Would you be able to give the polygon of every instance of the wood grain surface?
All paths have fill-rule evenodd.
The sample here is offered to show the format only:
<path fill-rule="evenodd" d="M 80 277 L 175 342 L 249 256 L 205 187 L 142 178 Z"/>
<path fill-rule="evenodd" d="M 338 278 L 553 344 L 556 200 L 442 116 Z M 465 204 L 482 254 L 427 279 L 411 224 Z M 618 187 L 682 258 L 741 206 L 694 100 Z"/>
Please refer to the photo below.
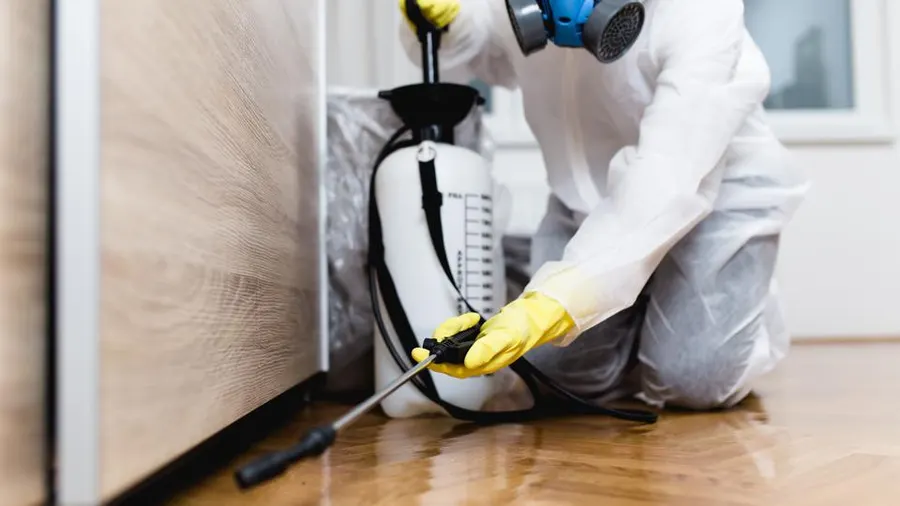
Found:
<path fill-rule="evenodd" d="M 48 124 L 49 26 L 48 3 L 44 0 L 7 0 L 0 3 L 0 505 L 39 504 L 43 499 L 44 405 L 45 295 L 45 233 L 48 149 Z"/>
<path fill-rule="evenodd" d="M 317 2 L 285 0 L 103 0 L 102 5 L 102 133 L 101 492 L 104 498 L 121 491 L 230 423 L 318 370 L 318 184 L 316 172 L 318 131 Z"/>
<path fill-rule="evenodd" d="M 183 506 L 272 505 L 533 505 L 840 506 L 851 505 L 894 506 L 900 496 L 900 404 L 900 370 L 897 366 L 900 343 L 797 346 L 784 364 L 760 383 L 753 396 L 733 410 L 709 413 L 663 412 L 657 425 L 637 425 L 603 417 L 564 417 L 527 423 L 479 427 L 443 418 L 388 420 L 378 413 L 368 415 L 340 434 L 334 446 L 320 457 L 300 463 L 272 481 L 245 492 L 238 491 L 231 476 L 235 467 L 269 450 L 283 448 L 295 442 L 305 430 L 345 412 L 348 407 L 314 406 L 291 424 L 215 475 L 173 498 L 171 504 Z"/>

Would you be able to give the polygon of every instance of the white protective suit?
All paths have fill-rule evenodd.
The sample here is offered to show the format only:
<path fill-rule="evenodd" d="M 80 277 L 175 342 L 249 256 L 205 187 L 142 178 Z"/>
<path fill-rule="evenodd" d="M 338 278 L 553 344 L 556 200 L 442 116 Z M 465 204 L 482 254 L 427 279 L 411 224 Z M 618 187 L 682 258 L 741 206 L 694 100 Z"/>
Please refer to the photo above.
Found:
<path fill-rule="evenodd" d="M 534 239 L 532 256 L 537 269 L 528 287 L 557 299 L 574 318 L 577 328 L 554 346 L 539 347 L 527 355 L 543 370 L 582 395 L 602 400 L 619 393 L 633 372 L 639 376 L 637 392 L 650 403 L 702 408 L 733 404 L 747 394 L 749 381 L 770 369 L 786 353 L 789 341 L 775 300 L 773 274 L 779 236 L 806 190 L 806 180 L 788 164 L 787 153 L 767 125 L 762 103 L 769 90 L 770 76 L 765 59 L 744 27 L 742 0 L 646 0 L 647 19 L 640 38 L 626 55 L 612 64 L 599 63 L 587 50 L 552 46 L 528 57 L 520 54 L 502 0 L 462 0 L 460 13 L 442 38 L 441 65 L 444 77 L 463 82 L 474 76 L 491 85 L 522 89 L 526 119 L 540 145 L 553 195 L 546 217 Z M 405 23 L 400 33 L 411 61 L 419 61 L 421 48 Z M 632 306 L 644 290 L 651 297 L 645 318 L 632 318 Z"/>

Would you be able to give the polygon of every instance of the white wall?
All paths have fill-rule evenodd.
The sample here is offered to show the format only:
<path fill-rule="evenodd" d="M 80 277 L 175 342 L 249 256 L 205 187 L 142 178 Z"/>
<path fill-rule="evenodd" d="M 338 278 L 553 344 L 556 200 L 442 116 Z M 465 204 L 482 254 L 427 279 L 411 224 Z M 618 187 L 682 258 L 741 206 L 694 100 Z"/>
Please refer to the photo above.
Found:
<path fill-rule="evenodd" d="M 837 337 L 900 336 L 900 298 L 897 294 L 900 277 L 900 147 L 895 143 L 856 143 L 831 141 L 790 144 L 797 163 L 804 167 L 812 180 L 813 188 L 785 235 L 779 273 L 789 323 L 796 337 Z M 535 228 L 542 215 L 547 193 L 540 154 L 535 147 L 502 148 L 494 157 L 497 178 L 513 191 L 514 205 L 510 233 L 528 233 Z M 889 13 L 885 21 L 890 38 L 885 42 L 889 55 L 869 54 L 870 58 L 879 58 L 877 65 L 890 65 L 890 119 L 900 118 L 900 2 L 888 1 Z M 378 71 L 380 81 L 332 81 L 341 84 L 370 86 L 376 84 L 384 85 L 401 75 L 414 80 L 417 75 L 400 56 L 380 57 L 381 67 Z M 343 57 L 340 66 L 353 65 L 352 61 L 365 62 L 374 55 L 358 53 L 351 59 Z M 377 3 L 384 9 L 397 9 L 392 0 L 389 7 L 383 0 L 366 0 Z M 329 6 L 337 6 L 343 2 L 358 2 L 362 0 L 329 0 Z M 391 28 L 381 33 L 393 37 L 395 33 Z M 360 31 L 347 37 L 366 37 Z M 329 36 L 338 37 L 333 30 Z"/>
<path fill-rule="evenodd" d="M 399 53 L 396 42 L 397 36 L 396 25 L 399 21 L 398 0 L 326 0 L 327 33 L 327 81 L 330 86 L 380 88 L 400 84 L 406 75 L 414 80 L 418 74 L 405 56 Z"/>
<path fill-rule="evenodd" d="M 800 336 L 856 336 L 883 335 L 900 336 L 900 308 L 898 304 L 897 288 L 900 284 L 900 209 L 900 149 L 895 145 L 880 147 L 843 146 L 795 148 L 798 161 L 808 168 L 814 187 L 785 238 L 780 273 L 784 286 L 785 303 L 793 330 Z"/>

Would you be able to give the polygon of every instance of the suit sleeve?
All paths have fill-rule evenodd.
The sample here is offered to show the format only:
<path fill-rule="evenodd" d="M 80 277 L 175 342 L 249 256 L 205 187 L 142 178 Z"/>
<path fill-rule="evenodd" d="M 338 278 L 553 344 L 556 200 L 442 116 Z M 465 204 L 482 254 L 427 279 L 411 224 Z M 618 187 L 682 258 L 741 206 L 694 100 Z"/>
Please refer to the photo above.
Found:
<path fill-rule="evenodd" d="M 512 89 L 516 86 L 516 75 L 507 51 L 502 42 L 502 35 L 512 31 L 503 6 L 503 1 L 479 0 L 460 0 L 460 11 L 457 17 L 450 25 L 448 31 L 442 34 L 439 64 L 443 80 L 461 82 L 465 83 L 474 78 L 479 79 L 492 86 L 500 86 Z M 399 25 L 401 43 L 409 59 L 418 67 L 421 63 L 421 50 L 419 42 L 415 34 L 405 20 Z"/>
<path fill-rule="evenodd" d="M 609 198 L 591 212 L 568 245 L 561 261 L 549 263 L 540 268 L 525 291 L 538 291 L 559 301 L 576 321 L 576 329 L 556 343 L 566 346 L 580 333 L 633 304 L 659 263 L 672 247 L 713 210 L 723 170 L 721 161 L 732 139 L 753 111 L 760 107 L 769 89 L 769 69 L 760 58 L 743 56 L 755 51 L 744 51 L 745 44 L 753 44 L 745 33 L 742 0 L 693 0 L 689 2 L 671 2 L 654 19 L 650 43 L 651 53 L 660 69 L 654 95 L 641 120 L 637 145 L 623 147 L 610 162 L 606 192 Z"/>

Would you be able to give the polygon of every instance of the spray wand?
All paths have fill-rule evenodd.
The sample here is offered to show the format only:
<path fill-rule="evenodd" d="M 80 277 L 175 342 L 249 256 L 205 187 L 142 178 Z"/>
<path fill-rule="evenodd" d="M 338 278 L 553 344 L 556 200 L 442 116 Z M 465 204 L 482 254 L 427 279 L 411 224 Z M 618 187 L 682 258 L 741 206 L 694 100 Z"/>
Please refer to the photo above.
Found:
<path fill-rule="evenodd" d="M 330 424 L 312 429 L 294 446 L 265 455 L 253 461 L 236 471 L 235 480 L 240 488 L 249 488 L 280 475 L 292 464 L 308 457 L 320 455 L 333 444 L 338 433 L 376 406 L 396 390 L 411 380 L 433 363 L 463 364 L 466 353 L 475 341 L 480 331 L 480 324 L 441 341 L 429 338 L 424 340 L 423 347 L 431 353 L 426 359 L 417 364 L 384 388 L 373 395 Z"/>
<path fill-rule="evenodd" d="M 368 412 L 399 388 L 413 379 L 433 363 L 463 364 L 466 353 L 474 343 L 481 329 L 482 320 L 477 325 L 438 342 L 430 338 L 423 341 L 422 347 L 431 353 L 428 357 L 414 366 L 387 386 L 370 397 L 330 424 L 312 429 L 296 444 L 286 449 L 267 454 L 247 464 L 235 472 L 235 480 L 240 488 L 249 488 L 280 475 L 292 464 L 306 458 L 322 454 L 333 444 L 339 432 Z M 435 84 L 439 82 L 438 54 L 441 32 L 426 19 L 415 0 L 406 0 L 406 14 L 416 27 L 417 37 L 421 43 L 423 78 L 424 84 Z M 430 138 L 431 132 L 425 129 L 423 136 Z"/>

